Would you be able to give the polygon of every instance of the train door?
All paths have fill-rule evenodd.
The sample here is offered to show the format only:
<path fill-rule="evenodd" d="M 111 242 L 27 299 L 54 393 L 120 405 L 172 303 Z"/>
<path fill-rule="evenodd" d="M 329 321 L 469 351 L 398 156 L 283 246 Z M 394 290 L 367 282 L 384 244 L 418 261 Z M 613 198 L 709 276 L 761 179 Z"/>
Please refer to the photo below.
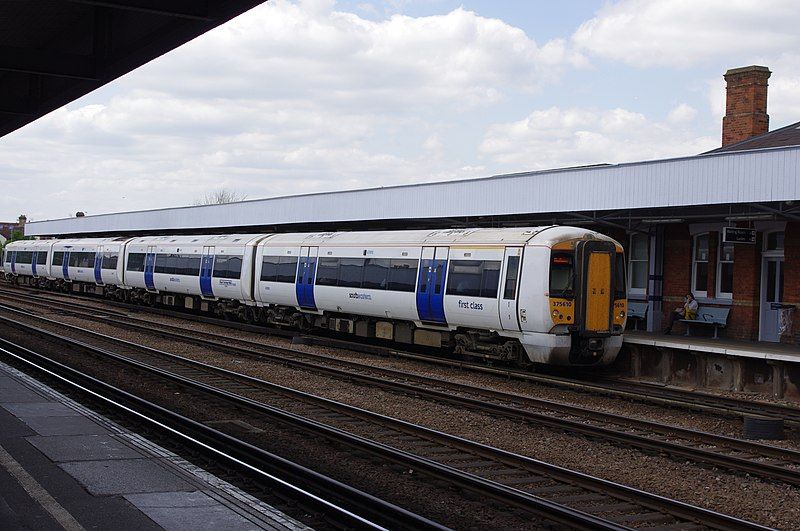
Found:
<path fill-rule="evenodd" d="M 94 275 L 95 281 L 97 285 L 101 286 L 103 285 L 102 274 L 102 262 L 104 247 L 99 245 L 95 253 L 94 266 Z"/>
<path fill-rule="evenodd" d="M 297 274 L 296 283 L 296 292 L 298 304 L 301 308 L 316 310 L 315 298 L 313 292 L 315 273 L 318 255 L 318 247 L 301 247 Z"/>
<path fill-rule="evenodd" d="M 212 275 L 214 259 L 215 247 L 213 246 L 204 246 L 202 253 L 199 282 L 200 282 L 201 295 L 205 298 L 213 298 L 214 296 L 212 284 Z"/>
<path fill-rule="evenodd" d="M 63 254 L 62 271 L 64 280 L 70 280 L 69 275 L 69 266 L 70 256 L 71 252 L 69 250 L 65 250 Z"/>
<path fill-rule="evenodd" d="M 420 321 L 445 324 L 446 320 L 444 312 L 444 293 L 449 247 L 423 247 L 422 252 L 417 294 L 417 307 Z"/>
<path fill-rule="evenodd" d="M 612 282 L 612 269 L 614 261 L 615 251 L 614 245 L 608 242 L 596 242 L 592 241 L 583 243 L 582 249 L 584 282 L 583 283 L 584 294 L 583 307 L 583 330 L 592 333 L 608 333 L 611 328 L 613 303 Z"/>
<path fill-rule="evenodd" d="M 16 274 L 16 263 L 17 251 L 11 251 L 10 261 L 11 265 L 11 270 L 13 274 Z"/>
<path fill-rule="evenodd" d="M 145 259 L 145 266 L 144 275 L 145 285 L 148 291 L 156 291 L 154 283 L 154 269 L 156 257 L 156 246 L 148 246 Z"/>
<path fill-rule="evenodd" d="M 38 277 L 37 267 L 37 263 L 38 253 L 35 249 L 33 252 L 32 250 L 31 268 L 33 277 Z"/>
<path fill-rule="evenodd" d="M 499 306 L 500 319 L 503 330 L 520 331 L 520 326 L 517 310 L 517 299 L 518 281 L 520 276 L 522 252 L 522 247 L 507 247 L 505 250 L 504 262 L 503 260 L 504 268 L 501 279 L 500 301 Z"/>

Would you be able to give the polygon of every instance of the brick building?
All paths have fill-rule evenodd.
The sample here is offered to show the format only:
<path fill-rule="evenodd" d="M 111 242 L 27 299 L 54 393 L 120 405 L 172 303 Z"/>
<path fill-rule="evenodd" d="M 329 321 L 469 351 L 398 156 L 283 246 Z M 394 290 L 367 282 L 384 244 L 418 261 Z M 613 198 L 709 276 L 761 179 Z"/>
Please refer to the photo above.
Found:
<path fill-rule="evenodd" d="M 800 304 L 800 215 L 794 200 L 776 204 L 751 203 L 751 212 L 705 213 L 685 208 L 662 210 L 664 218 L 643 232 L 625 234 L 621 231 L 608 231 L 616 237 L 625 239 L 629 260 L 630 296 L 632 300 L 649 300 L 654 311 L 648 330 L 659 330 L 675 308 L 681 306 L 685 293 L 692 292 L 702 306 L 730 308 L 726 336 L 738 339 L 792 342 L 796 341 L 795 331 L 800 332 L 800 317 L 794 320 L 792 307 Z M 729 70 L 724 76 L 727 83 L 726 113 L 722 125 L 722 147 L 708 153 L 716 154 L 800 146 L 800 122 L 768 133 L 767 92 L 770 70 L 760 65 Z M 747 229 L 755 239 L 745 242 L 724 241 L 724 227 Z M 730 186 L 736 186 L 736 175 L 742 172 L 758 172 L 758 167 L 731 167 Z M 792 318 L 794 326 L 786 328 L 786 317 Z M 798 183 L 798 173 L 794 170 L 794 181 Z"/>
<path fill-rule="evenodd" d="M 25 215 L 21 215 L 16 222 L 0 222 L 0 244 L 4 243 L 8 240 L 11 239 L 14 232 L 24 233 L 25 225 L 27 219 Z"/>

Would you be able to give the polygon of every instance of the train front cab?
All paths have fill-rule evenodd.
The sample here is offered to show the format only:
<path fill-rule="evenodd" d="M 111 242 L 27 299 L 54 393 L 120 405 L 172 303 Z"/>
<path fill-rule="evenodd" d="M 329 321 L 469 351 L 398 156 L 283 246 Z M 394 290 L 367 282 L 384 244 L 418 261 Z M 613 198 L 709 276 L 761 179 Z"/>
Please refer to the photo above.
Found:
<path fill-rule="evenodd" d="M 560 352 L 555 353 L 562 363 L 573 365 L 604 365 L 613 362 L 621 346 L 627 311 L 624 258 L 621 246 L 613 241 L 592 239 L 581 239 L 557 243 L 552 248 L 550 259 L 550 268 L 548 296 L 552 326 L 551 333 L 562 337 Z"/>

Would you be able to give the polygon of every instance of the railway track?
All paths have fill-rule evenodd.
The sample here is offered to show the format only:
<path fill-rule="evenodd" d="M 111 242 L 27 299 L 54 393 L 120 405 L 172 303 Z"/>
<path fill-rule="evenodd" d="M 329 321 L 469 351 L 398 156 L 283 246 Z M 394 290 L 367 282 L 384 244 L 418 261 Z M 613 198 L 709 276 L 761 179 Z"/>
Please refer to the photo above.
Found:
<path fill-rule="evenodd" d="M 135 396 L 8 340 L 0 338 L 0 356 L 26 370 L 51 380 L 117 416 L 124 418 L 134 425 L 153 431 L 195 454 L 201 454 L 216 463 L 221 463 L 224 470 L 236 469 L 238 474 L 245 477 L 294 506 L 298 506 L 335 528 L 380 530 L 388 528 L 441 530 L 446 528 L 432 521 L 279 457 L 156 404 Z"/>
<path fill-rule="evenodd" d="M 105 324 L 142 333 L 159 335 L 169 340 L 185 342 L 219 351 L 273 362 L 367 386 L 380 388 L 403 395 L 411 395 L 491 415 L 529 423 L 651 452 L 659 453 L 705 465 L 722 467 L 732 471 L 800 486 L 800 452 L 774 446 L 598 411 L 547 400 L 515 395 L 484 388 L 420 376 L 393 369 L 385 369 L 329 356 L 217 335 L 209 332 L 191 331 L 160 323 L 143 323 L 138 319 L 116 314 L 94 315 L 64 307 L 63 312 Z M 97 334 L 102 340 L 110 337 Z"/>
<path fill-rule="evenodd" d="M 437 480 L 477 494 L 480 498 L 515 507 L 552 522 L 571 527 L 615 529 L 633 527 L 665 529 L 764 529 L 756 525 L 735 518 L 576 472 L 361 409 L 131 343 L 112 352 L 3 316 L 0 321 L 25 333 L 69 346 L 106 363 L 122 364 L 137 371 L 191 390 L 196 394 L 258 417 L 289 425 L 315 436 L 333 440 L 357 451 L 407 466 Z"/>
<path fill-rule="evenodd" d="M 356 342 L 308 335 L 308 343 L 380 354 L 483 373 L 493 374 L 505 378 L 576 391 L 615 397 L 624 397 L 632 400 L 690 410 L 714 413 L 732 417 L 757 416 L 783 419 L 788 424 L 800 426 L 800 408 L 773 403 L 739 399 L 672 387 L 615 379 L 594 375 L 586 375 L 582 378 L 569 377 L 494 366 L 413 352 L 408 352 Z M 87 296 L 69 296 L 48 292 L 48 295 L 68 298 L 62 303 L 75 308 L 75 301 L 80 299 L 106 303 L 117 308 L 139 312 L 154 312 L 161 315 L 185 319 L 257 333 L 266 333 L 284 336 L 297 336 L 301 334 L 279 329 L 274 329 L 158 308 L 152 308 Z M 35 300 L 50 303 L 55 301 L 52 297 L 43 296 L 38 292 L 14 288 L 0 287 L 0 297 L 7 295 L 12 300 L 21 297 L 31 301 Z M 83 307 L 95 312 L 120 313 L 91 307 Z"/>

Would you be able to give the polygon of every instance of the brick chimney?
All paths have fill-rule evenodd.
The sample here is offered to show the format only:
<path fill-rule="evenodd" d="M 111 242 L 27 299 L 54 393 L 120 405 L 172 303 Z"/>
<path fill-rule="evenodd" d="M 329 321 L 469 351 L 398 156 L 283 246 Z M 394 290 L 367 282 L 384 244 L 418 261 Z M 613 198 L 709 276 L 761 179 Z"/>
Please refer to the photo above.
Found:
<path fill-rule="evenodd" d="M 769 127 L 769 117 L 767 113 L 767 81 L 771 74 L 768 68 L 763 66 L 749 66 L 728 70 L 724 76 L 727 83 L 726 94 L 726 114 L 723 119 L 722 138 L 722 146 L 739 142 L 768 131 Z"/>

